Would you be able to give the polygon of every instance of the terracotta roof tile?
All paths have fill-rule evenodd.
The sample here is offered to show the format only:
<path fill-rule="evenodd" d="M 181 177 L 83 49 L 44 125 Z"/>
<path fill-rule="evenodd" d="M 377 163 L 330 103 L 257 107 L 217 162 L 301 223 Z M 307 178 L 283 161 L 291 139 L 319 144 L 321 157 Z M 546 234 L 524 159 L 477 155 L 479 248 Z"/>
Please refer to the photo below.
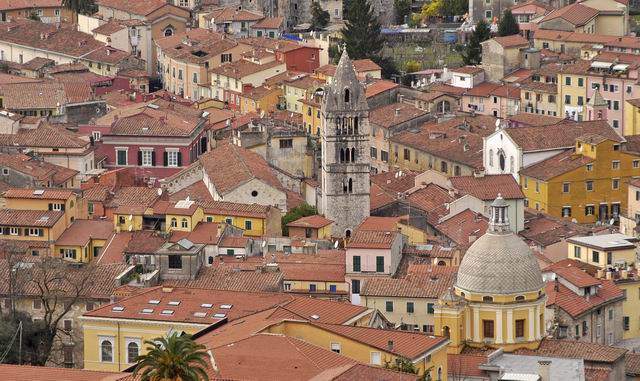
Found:
<path fill-rule="evenodd" d="M 559 282 L 548 282 L 545 286 L 545 290 L 547 297 L 546 305 L 548 309 L 554 305 L 560 308 L 570 315 L 575 318 L 579 317 L 586 312 L 598 307 L 624 298 L 623 291 L 610 280 L 603 280 L 595 295 L 590 296 L 588 299 L 581 295 L 575 293 L 565 285 Z M 576 272 L 581 270 L 574 269 Z"/>
<path fill-rule="evenodd" d="M 117 0 L 97 0 L 96 4 L 100 6 L 111 8 L 127 12 L 132 14 L 144 16 L 148 15 L 166 5 L 168 3 L 164 0 L 151 0 L 139 1 Z"/>
<path fill-rule="evenodd" d="M 297 227 L 310 228 L 314 228 L 318 229 L 331 224 L 335 221 L 327 219 L 320 215 L 313 215 L 311 216 L 302 217 L 298 219 L 287 224 L 288 227 Z"/>
<path fill-rule="evenodd" d="M 230 78 L 241 79 L 250 75 L 253 75 L 282 65 L 284 68 L 284 63 L 277 61 L 273 61 L 263 64 L 259 64 L 246 60 L 240 60 L 229 63 L 210 69 L 209 72 L 216 75 L 226 76 Z"/>
<path fill-rule="evenodd" d="M 113 233 L 113 221 L 91 220 L 80 220 L 76 219 L 63 233 L 56 241 L 56 245 L 63 246 L 84 246 L 92 239 L 106 240 L 110 238 Z"/>
<path fill-rule="evenodd" d="M 505 199 L 524 199 L 524 195 L 518 184 L 513 176 L 508 174 L 502 175 L 466 176 L 451 177 L 449 180 L 454 188 L 462 193 L 469 194 L 484 201 L 494 200 L 499 194 Z"/>
<path fill-rule="evenodd" d="M 284 19 L 283 17 L 266 17 L 261 20 L 250 26 L 250 28 L 255 29 L 278 29 L 282 27 L 283 27 L 283 23 Z"/>
<path fill-rule="evenodd" d="M 391 128 L 421 117 L 427 115 L 427 112 L 407 103 L 393 103 L 388 105 L 377 108 L 370 111 L 369 118 L 370 123 L 383 128 Z"/>
<path fill-rule="evenodd" d="M 250 292 L 277 291 L 281 289 L 283 273 L 273 272 L 238 271 L 226 266 L 222 267 L 212 267 L 202 267 L 195 280 L 185 280 L 166 282 L 167 284 L 171 284 L 182 287 L 194 287 L 212 290 L 219 290 L 242 291 Z"/>
<path fill-rule="evenodd" d="M 448 368 L 447 370 L 449 374 L 454 374 L 459 376 L 474 377 L 486 377 L 485 372 L 478 367 L 481 365 L 487 363 L 487 357 L 479 355 L 459 354 L 447 354 Z"/>
<path fill-rule="evenodd" d="M 3 95 L 3 107 L 9 110 L 50 109 L 55 109 L 61 105 L 73 103 L 80 103 L 95 100 L 95 98 L 90 87 L 87 83 L 74 83 L 46 82 L 34 83 L 16 83 L 0 85 L 0 94 Z"/>
<path fill-rule="evenodd" d="M 64 212 L 60 211 L 23 210 L 11 209 L 0 209 L 0 225 L 8 227 L 12 226 L 27 227 L 52 227 L 64 216 Z"/>
<path fill-rule="evenodd" d="M 465 210 L 441 222 L 434 227 L 458 245 L 465 247 L 471 244 L 475 238 L 478 238 L 484 234 L 488 227 L 488 220 L 482 215 L 476 213 L 466 208 Z"/>
<path fill-rule="evenodd" d="M 547 22 L 559 18 L 560 18 L 570 23 L 575 26 L 582 26 L 598 15 L 598 10 L 579 3 L 574 3 L 555 10 L 554 10 L 548 14 L 539 22 L 544 30 L 545 28 L 541 25 Z"/>
<path fill-rule="evenodd" d="M 377 80 L 366 85 L 365 90 L 365 94 L 367 98 L 375 96 L 383 92 L 391 90 L 396 88 L 400 86 L 400 85 L 392 81 L 384 80 Z"/>
<path fill-rule="evenodd" d="M 549 158 L 521 169 L 520 175 L 546 181 L 554 178 L 562 174 L 564 174 L 582 167 L 589 163 L 593 163 L 594 159 L 570 151 L 566 151 L 553 156 Z"/>
<path fill-rule="evenodd" d="M 469 74 L 473 75 L 478 74 L 484 71 L 484 69 L 480 67 L 474 66 L 463 66 L 461 67 L 449 69 L 450 72 L 456 73 Z"/>
<path fill-rule="evenodd" d="M 201 203 L 201 204 L 206 214 L 220 214 L 230 216 L 238 216 L 251 217 L 266 218 L 268 215 L 271 207 L 257 204 L 244 204 L 221 201 L 209 201 Z"/>
<path fill-rule="evenodd" d="M 11 198 L 34 199 L 57 200 L 66 200 L 70 198 L 74 193 L 73 191 L 66 189 L 42 189 L 20 188 L 11 188 L 3 193 L 3 198 Z"/>
<path fill-rule="evenodd" d="M 497 43 L 506 48 L 518 47 L 529 46 L 528 40 L 518 34 L 514 35 L 499 37 L 495 37 L 493 38 Z"/>
<path fill-rule="evenodd" d="M 640 376 L 640 354 L 634 353 L 627 353 L 625 359 L 625 371 L 628 376 Z"/>
<path fill-rule="evenodd" d="M 522 349 L 515 352 L 517 354 L 547 356 L 554 357 L 581 358 L 587 361 L 592 362 L 613 363 L 620 359 L 627 353 L 626 349 L 606 345 L 570 340 L 543 339 L 540 346 L 537 350 Z"/>
<path fill-rule="evenodd" d="M 361 290 L 361 295 L 366 296 L 389 297 L 414 298 L 420 298 L 437 299 L 453 286 L 455 282 L 456 274 L 452 272 L 448 273 L 428 273 L 426 271 L 419 273 L 410 273 L 404 278 L 369 278 L 364 281 Z"/>
<path fill-rule="evenodd" d="M 69 381 L 115 381 L 118 376 L 125 376 L 127 373 L 120 373 L 93 371 L 81 369 L 58 368 L 37 366 L 17 365 L 2 364 L 0 367 L 0 379 L 7 381 L 21 381 L 25 380 L 34 381 L 48 381 L 53 379 Z"/>
<path fill-rule="evenodd" d="M 323 329 L 339 335 L 374 347 L 409 359 L 414 359 L 448 342 L 447 338 L 418 333 L 398 330 L 391 330 L 362 327 L 316 323 L 312 323 Z M 389 345 L 389 342 L 394 342 L 391 349 Z"/>
<path fill-rule="evenodd" d="M 156 40 L 156 44 L 160 47 L 162 53 L 178 61 L 203 64 L 226 51 L 238 46 L 238 42 L 234 39 L 226 37 L 222 34 L 207 29 L 197 28 Z"/>
<path fill-rule="evenodd" d="M 399 234 L 397 231 L 392 232 L 388 231 L 375 231 L 357 230 L 348 241 L 347 246 L 349 248 L 379 249 L 390 249 Z"/>

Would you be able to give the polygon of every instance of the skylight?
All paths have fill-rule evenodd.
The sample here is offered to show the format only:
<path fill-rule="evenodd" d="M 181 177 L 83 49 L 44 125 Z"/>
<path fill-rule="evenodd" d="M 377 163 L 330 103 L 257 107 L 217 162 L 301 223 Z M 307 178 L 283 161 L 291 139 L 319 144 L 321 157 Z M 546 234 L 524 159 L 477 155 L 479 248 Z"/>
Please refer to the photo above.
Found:
<path fill-rule="evenodd" d="M 219 308 L 224 309 L 231 309 L 233 305 L 231 304 L 223 304 L 219 306 L 221 307 Z"/>
<path fill-rule="evenodd" d="M 212 316 L 215 318 L 217 318 L 221 319 L 226 317 L 226 314 L 222 313 L 216 313 Z"/>
<path fill-rule="evenodd" d="M 149 300 L 149 302 L 147 303 L 157 305 L 160 303 L 160 300 Z"/>
<path fill-rule="evenodd" d="M 180 305 L 180 301 L 170 301 L 169 300 L 168 305 L 172 306 L 176 306 Z"/>
<path fill-rule="evenodd" d="M 161 311 L 161 315 L 173 315 L 174 311 L 169 309 L 166 309 Z"/>
<path fill-rule="evenodd" d="M 141 310 L 141 313 L 145 314 L 149 314 L 153 313 L 154 310 L 150 308 L 145 308 Z"/>
<path fill-rule="evenodd" d="M 205 312 L 194 312 L 194 317 L 203 318 L 207 315 L 206 314 Z"/>
<path fill-rule="evenodd" d="M 200 305 L 202 306 L 200 307 L 205 308 L 210 308 L 214 305 L 210 303 L 204 303 Z"/>
<path fill-rule="evenodd" d="M 112 306 L 112 311 L 116 312 L 120 312 L 124 311 L 125 307 L 123 306 L 114 306 L 113 308 Z"/>

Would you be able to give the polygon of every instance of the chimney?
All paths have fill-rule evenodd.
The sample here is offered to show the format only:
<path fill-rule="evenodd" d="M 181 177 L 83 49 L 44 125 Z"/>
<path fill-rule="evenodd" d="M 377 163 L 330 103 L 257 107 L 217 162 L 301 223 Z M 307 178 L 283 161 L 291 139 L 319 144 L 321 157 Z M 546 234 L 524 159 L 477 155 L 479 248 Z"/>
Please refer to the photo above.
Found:
<path fill-rule="evenodd" d="M 392 340 L 388 340 L 387 347 L 387 348 L 389 351 L 393 351 L 394 347 L 394 341 Z"/>
<path fill-rule="evenodd" d="M 162 292 L 165 293 L 171 293 L 173 290 L 173 288 L 171 287 L 162 287 Z"/>
<path fill-rule="evenodd" d="M 622 269 L 624 270 L 621 270 L 621 279 L 627 279 L 628 277 L 628 271 L 626 269 Z"/>
<path fill-rule="evenodd" d="M 597 272 L 596 276 L 598 279 L 602 279 L 604 276 L 604 270 L 602 269 L 598 269 Z"/>
<path fill-rule="evenodd" d="M 540 381 L 550 381 L 550 371 L 551 361 L 547 360 L 541 360 L 539 361 L 538 362 L 538 372 L 540 377 Z"/>
<path fill-rule="evenodd" d="M 400 114 L 400 108 L 396 108 L 395 111 L 395 116 L 399 116 Z"/>
<path fill-rule="evenodd" d="M 611 280 L 612 278 L 612 272 L 610 271 L 606 271 L 606 278 L 607 280 Z"/>

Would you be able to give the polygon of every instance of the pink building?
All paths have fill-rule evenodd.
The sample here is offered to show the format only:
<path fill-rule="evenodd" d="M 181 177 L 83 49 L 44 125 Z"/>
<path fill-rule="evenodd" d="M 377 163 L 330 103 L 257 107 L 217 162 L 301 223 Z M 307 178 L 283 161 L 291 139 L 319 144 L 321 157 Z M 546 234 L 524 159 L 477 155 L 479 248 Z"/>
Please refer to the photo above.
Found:
<path fill-rule="evenodd" d="M 517 114 L 518 112 L 520 100 L 520 88 L 513 85 L 504 85 L 488 82 L 483 82 L 465 92 L 462 96 L 461 107 L 463 112 L 469 112 L 484 115 L 488 115 L 500 118 Z"/>
<path fill-rule="evenodd" d="M 587 98 L 591 99 L 597 90 L 608 105 L 606 113 L 606 117 L 610 124 L 618 133 L 622 135 L 624 130 L 624 109 L 626 101 L 632 99 L 640 97 L 640 87 L 638 84 L 638 73 L 640 65 L 640 56 L 635 54 L 619 53 L 603 51 L 592 59 L 590 67 L 587 71 Z M 590 118 L 587 114 L 586 118 L 592 120 L 597 118 L 595 115 Z"/>
<path fill-rule="evenodd" d="M 133 167 L 137 168 L 136 173 L 148 181 L 156 181 L 174 174 L 184 167 L 196 161 L 198 157 L 208 149 L 207 133 L 205 127 L 207 120 L 207 114 L 200 110 L 162 99 L 156 99 L 150 102 L 138 103 L 117 109 L 98 119 L 94 124 L 80 126 L 80 131 L 91 136 L 97 146 L 96 153 L 105 156 L 104 168 L 120 168 Z"/>

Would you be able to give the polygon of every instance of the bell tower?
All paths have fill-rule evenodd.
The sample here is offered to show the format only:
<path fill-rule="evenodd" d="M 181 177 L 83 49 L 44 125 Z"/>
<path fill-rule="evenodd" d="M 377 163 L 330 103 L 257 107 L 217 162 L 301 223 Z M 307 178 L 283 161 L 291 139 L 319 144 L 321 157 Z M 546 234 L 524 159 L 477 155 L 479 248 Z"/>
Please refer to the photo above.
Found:
<path fill-rule="evenodd" d="M 369 141 L 370 129 L 368 117 L 369 111 L 364 86 L 359 82 L 353 64 L 344 48 L 332 82 L 326 86 L 321 109 L 322 147 L 321 174 L 322 204 L 320 212 L 327 218 L 334 221 L 333 233 L 337 236 L 350 236 L 356 227 L 370 214 L 370 164 Z"/>

